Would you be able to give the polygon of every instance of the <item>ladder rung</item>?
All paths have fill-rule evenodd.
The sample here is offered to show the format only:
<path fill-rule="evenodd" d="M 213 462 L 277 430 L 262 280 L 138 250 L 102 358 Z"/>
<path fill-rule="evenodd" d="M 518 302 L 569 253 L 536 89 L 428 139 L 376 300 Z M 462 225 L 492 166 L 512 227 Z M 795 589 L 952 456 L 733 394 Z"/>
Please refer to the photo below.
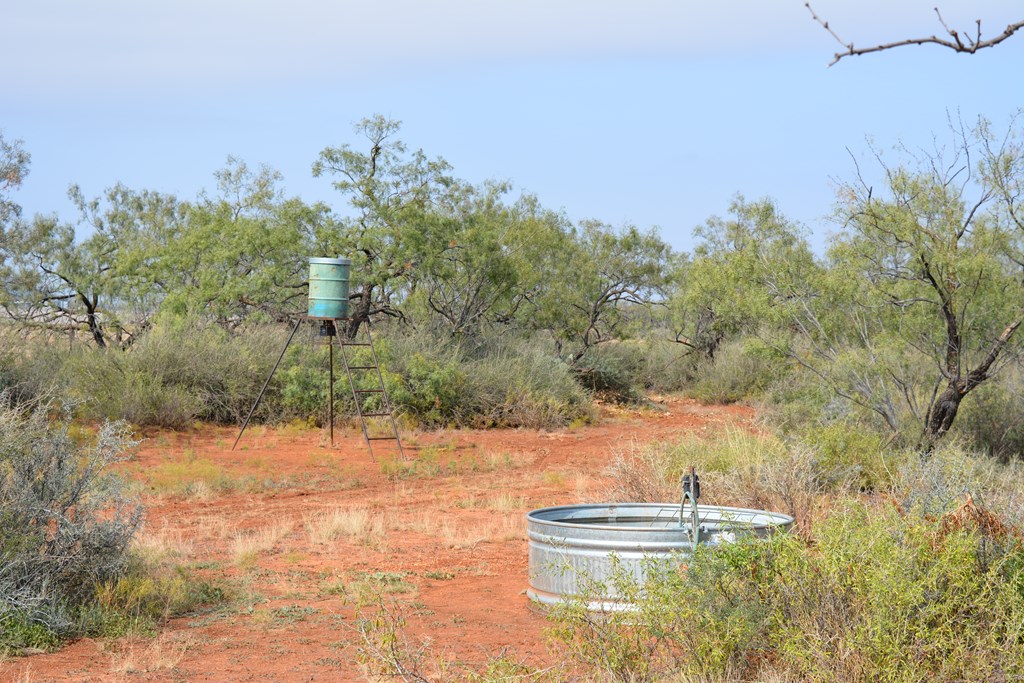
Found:
<path fill-rule="evenodd" d="M 391 416 L 392 414 L 388 412 L 380 412 L 378 413 L 361 413 L 360 417 L 376 417 Z"/>
<path fill-rule="evenodd" d="M 384 393 L 384 389 L 356 389 L 353 393 Z"/>
<path fill-rule="evenodd" d="M 367 365 L 365 366 L 348 366 L 349 371 L 350 370 L 359 370 L 376 369 L 377 367 L 378 366 L 371 365 Z"/>
<path fill-rule="evenodd" d="M 373 441 L 374 440 L 398 440 L 398 438 L 394 436 L 389 436 L 391 437 L 367 437 L 367 440 Z"/>
<path fill-rule="evenodd" d="M 341 346 L 370 346 L 373 344 L 367 343 L 346 342 L 342 342 Z"/>

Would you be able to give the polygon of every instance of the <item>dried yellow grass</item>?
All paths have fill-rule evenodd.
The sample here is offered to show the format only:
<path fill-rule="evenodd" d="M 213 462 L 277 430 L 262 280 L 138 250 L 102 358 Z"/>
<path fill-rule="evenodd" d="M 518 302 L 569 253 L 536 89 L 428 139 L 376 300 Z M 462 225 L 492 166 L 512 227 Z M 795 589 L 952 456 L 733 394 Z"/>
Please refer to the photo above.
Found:
<path fill-rule="evenodd" d="M 380 541 L 384 534 L 383 520 L 378 516 L 372 514 L 367 508 L 361 507 L 349 508 L 337 507 L 326 511 L 311 514 L 305 518 L 305 527 L 310 541 L 315 544 L 323 545 L 344 537 L 349 540 L 367 545 L 372 545 Z"/>
<path fill-rule="evenodd" d="M 294 525 L 290 520 L 245 534 L 238 533 L 234 536 L 232 552 L 235 563 L 241 566 L 251 566 L 260 555 L 271 551 L 275 545 L 292 532 Z"/>

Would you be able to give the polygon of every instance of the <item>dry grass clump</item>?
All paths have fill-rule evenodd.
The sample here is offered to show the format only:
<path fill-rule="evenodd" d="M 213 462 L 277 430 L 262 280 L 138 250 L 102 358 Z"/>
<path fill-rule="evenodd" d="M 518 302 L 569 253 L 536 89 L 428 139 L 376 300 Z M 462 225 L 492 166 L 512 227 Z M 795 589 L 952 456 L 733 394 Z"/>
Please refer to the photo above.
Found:
<path fill-rule="evenodd" d="M 491 515 L 482 522 L 474 523 L 462 523 L 449 517 L 443 518 L 437 527 L 437 534 L 447 548 L 470 549 L 484 542 L 501 542 L 522 539 L 524 535 L 524 524 L 521 515 L 513 513 Z"/>
<path fill-rule="evenodd" d="M 235 563 L 243 567 L 252 567 L 260 555 L 270 552 L 276 545 L 293 531 L 295 525 L 288 520 L 271 526 L 265 527 L 249 533 L 235 533 L 232 544 L 232 554 Z"/>
<path fill-rule="evenodd" d="M 797 529 L 804 533 L 837 496 L 849 491 L 852 485 L 850 480 L 825 477 L 815 450 L 798 443 L 786 445 L 775 437 L 736 429 L 727 429 L 714 438 L 688 437 L 677 442 L 664 442 L 632 447 L 618 454 L 609 469 L 611 482 L 605 492 L 608 499 L 625 502 L 676 502 L 681 496 L 680 478 L 692 465 L 696 468 L 702 483 L 701 504 L 724 505 L 782 512 L 795 517 Z"/>
<path fill-rule="evenodd" d="M 366 545 L 377 545 L 385 534 L 383 519 L 374 515 L 367 508 L 361 507 L 350 508 L 337 507 L 330 510 L 314 513 L 306 517 L 304 523 L 307 534 L 311 542 L 318 545 L 324 545 L 341 538 Z"/>
<path fill-rule="evenodd" d="M 486 509 L 502 512 L 518 511 L 526 507 L 526 498 L 523 496 L 517 496 L 507 492 L 503 492 L 487 500 L 486 505 Z"/>
<path fill-rule="evenodd" d="M 181 663 L 189 649 L 194 648 L 194 641 L 189 637 L 182 637 L 169 633 L 161 633 L 152 640 L 132 642 L 112 655 L 110 668 L 113 673 L 122 674 L 141 674 L 172 670 Z"/>
<path fill-rule="evenodd" d="M 132 545 L 132 550 L 145 561 L 156 564 L 182 560 L 193 555 L 195 548 L 194 542 L 186 537 L 181 529 L 173 529 L 166 526 L 157 529 L 144 528 L 135 538 Z"/>

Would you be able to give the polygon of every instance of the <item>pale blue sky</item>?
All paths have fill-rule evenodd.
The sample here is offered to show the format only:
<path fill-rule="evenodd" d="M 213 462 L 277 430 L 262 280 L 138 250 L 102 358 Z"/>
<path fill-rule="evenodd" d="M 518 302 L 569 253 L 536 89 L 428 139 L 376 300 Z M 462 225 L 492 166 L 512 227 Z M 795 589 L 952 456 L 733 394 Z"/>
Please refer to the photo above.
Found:
<path fill-rule="evenodd" d="M 810 17 L 800 0 L 673 1 L 495 0 L 263 1 L 5 0 L 2 16 L 6 66 L 0 70 L 0 127 L 8 138 L 21 138 L 33 157 L 31 174 L 15 197 L 28 213 L 57 211 L 71 218 L 65 188 L 74 181 L 90 196 L 117 182 L 194 197 L 231 154 L 281 171 L 287 193 L 344 206 L 327 179 L 312 179 L 309 168 L 323 146 L 354 142 L 351 122 L 378 112 L 403 121 L 402 139 L 452 163 L 457 175 L 468 180 L 507 179 L 572 217 L 657 227 L 675 247 L 689 249 L 693 227 L 726 210 L 733 194 L 775 197 L 785 213 L 807 225 L 819 245 L 829 231 L 834 182 L 854 173 L 847 147 L 860 158 L 867 154 L 866 136 L 885 149 L 897 142 L 930 145 L 933 134 L 943 135 L 948 111 L 971 122 L 980 114 L 1003 126 L 1023 104 L 1024 34 L 969 58 L 927 45 L 828 63 L 839 46 Z M 813 6 L 846 39 L 861 45 L 940 32 L 930 0 L 819 0 Z M 959 1 L 940 6 L 949 24 L 968 30 L 979 17 L 986 36 L 1024 17 L 1019 1 Z"/>

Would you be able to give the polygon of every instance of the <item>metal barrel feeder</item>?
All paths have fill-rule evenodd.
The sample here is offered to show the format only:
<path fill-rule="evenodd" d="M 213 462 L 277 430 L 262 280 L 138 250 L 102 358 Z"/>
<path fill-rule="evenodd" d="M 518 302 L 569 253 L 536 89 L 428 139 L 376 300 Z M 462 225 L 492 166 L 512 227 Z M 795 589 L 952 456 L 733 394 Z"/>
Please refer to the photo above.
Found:
<path fill-rule="evenodd" d="M 308 301 L 307 314 L 296 321 L 271 371 L 243 423 L 232 448 L 236 447 L 267 389 L 300 325 L 304 320 L 318 324 L 320 337 L 328 346 L 328 388 L 327 421 L 331 444 L 334 445 L 334 422 L 335 344 L 339 347 L 355 408 L 371 457 L 373 457 L 373 442 L 393 441 L 401 458 L 405 457 L 393 411 L 373 344 L 368 320 L 363 321 L 364 339 L 351 338 L 339 332 L 339 323 L 350 319 L 349 299 L 351 260 L 343 257 L 309 257 Z M 347 352 L 350 347 L 367 347 L 369 358 L 353 363 Z M 367 419 L 386 418 L 387 435 L 383 435 L 368 428 Z M 364 407 L 364 402 L 369 396 L 376 400 L 374 407 Z"/>
<path fill-rule="evenodd" d="M 323 258 L 315 257 L 309 259 L 308 317 L 314 319 L 335 320 L 349 318 L 349 288 L 351 260 L 347 258 Z"/>
<path fill-rule="evenodd" d="M 698 504 L 684 494 L 683 504 L 645 503 L 579 504 L 538 509 L 527 513 L 529 582 L 527 596 L 547 607 L 584 598 L 590 611 L 617 611 L 633 609 L 633 605 L 615 591 L 613 577 L 625 577 L 642 586 L 650 573 L 671 563 L 677 566 L 690 557 L 697 545 L 715 545 L 732 542 L 744 537 L 764 538 L 773 533 L 788 530 L 795 520 L 791 516 L 768 511 Z"/>

